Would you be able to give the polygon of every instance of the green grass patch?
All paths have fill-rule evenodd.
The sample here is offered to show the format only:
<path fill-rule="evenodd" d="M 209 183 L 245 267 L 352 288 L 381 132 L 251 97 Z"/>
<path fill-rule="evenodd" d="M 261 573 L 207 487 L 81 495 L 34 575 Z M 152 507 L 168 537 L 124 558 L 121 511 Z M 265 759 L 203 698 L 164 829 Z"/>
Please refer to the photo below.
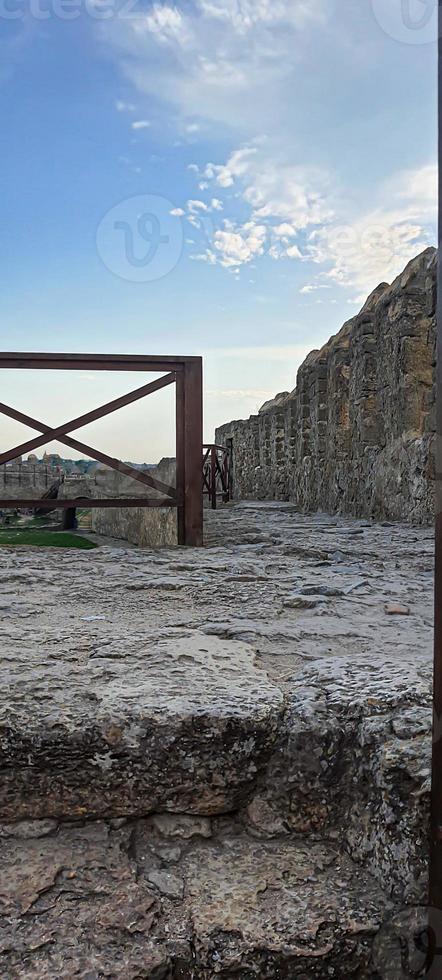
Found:
<path fill-rule="evenodd" d="M 28 529 L 39 528 L 50 525 L 50 521 L 47 516 L 34 516 L 23 519 L 11 517 L 9 523 L 0 525 L 0 531 L 4 529 L 8 530 L 17 528 L 24 529 Z M 52 522 L 52 526 L 53 528 L 56 522 Z"/>
<path fill-rule="evenodd" d="M 4 529 L 0 529 L 0 545 L 17 546 L 29 545 L 41 547 L 50 547 L 73 548 L 86 550 L 96 548 L 97 545 L 85 537 L 61 531 L 57 532 L 40 530 L 16 529 L 8 528 Z"/>

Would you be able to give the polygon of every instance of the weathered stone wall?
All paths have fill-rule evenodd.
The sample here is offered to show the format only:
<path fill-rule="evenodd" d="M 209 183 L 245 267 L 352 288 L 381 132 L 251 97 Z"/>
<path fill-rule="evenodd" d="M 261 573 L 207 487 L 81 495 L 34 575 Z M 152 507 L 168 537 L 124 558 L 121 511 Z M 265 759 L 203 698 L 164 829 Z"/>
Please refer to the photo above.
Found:
<path fill-rule="evenodd" d="M 41 497 L 60 477 L 59 472 L 54 468 L 43 466 L 34 466 L 30 464 L 13 462 L 13 463 L 0 466 L 0 497 L 22 499 Z"/>
<path fill-rule="evenodd" d="M 100 534 L 123 539 L 143 547 L 159 547 L 177 545 L 177 508 L 141 508 L 116 508 L 98 509 L 92 512 L 92 529 Z M 100 473 L 97 473 L 97 496 L 123 497 L 128 496 L 158 496 L 155 491 L 151 491 L 145 485 L 124 476 L 116 471 L 105 471 L 100 482 Z M 149 470 L 148 474 L 172 487 L 176 485 L 175 459 L 163 459 L 156 469 Z"/>
<path fill-rule="evenodd" d="M 92 528 L 96 533 L 125 540 L 141 547 L 150 547 L 154 548 L 177 545 L 177 513 L 175 508 L 122 508 L 116 509 L 111 508 L 93 511 Z"/>
<path fill-rule="evenodd" d="M 434 364 L 436 276 L 437 253 L 431 247 L 414 259 L 391 285 L 381 284 L 370 296 L 359 314 L 350 320 L 321 350 L 311 352 L 298 371 L 296 388 L 275 398 L 248 420 L 231 422 L 217 429 L 215 441 L 221 445 L 232 439 L 235 498 L 293 500 L 301 511 L 319 511 L 427 523 L 433 518 L 434 463 L 432 449 L 434 430 Z"/>

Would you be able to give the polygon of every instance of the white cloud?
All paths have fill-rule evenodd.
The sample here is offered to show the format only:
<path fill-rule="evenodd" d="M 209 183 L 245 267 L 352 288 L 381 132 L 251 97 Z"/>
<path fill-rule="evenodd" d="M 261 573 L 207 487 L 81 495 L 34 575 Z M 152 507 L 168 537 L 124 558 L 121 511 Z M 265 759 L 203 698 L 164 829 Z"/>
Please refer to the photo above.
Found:
<path fill-rule="evenodd" d="M 145 129 L 150 127 L 151 123 L 147 120 L 135 120 L 137 121 L 133 121 L 131 125 L 132 129 L 136 131 Z"/>
<path fill-rule="evenodd" d="M 326 274 L 331 281 L 340 286 L 365 288 L 368 292 L 382 281 L 390 281 L 399 273 L 406 263 L 430 242 L 422 225 L 408 222 L 402 212 L 386 212 L 379 210 L 366 215 L 350 224 L 326 228 L 312 234 L 309 254 L 313 261 L 321 265 L 332 264 Z"/>
<path fill-rule="evenodd" d="M 313 224 L 320 224 L 330 221 L 333 216 L 333 212 L 323 193 L 325 181 L 324 175 L 314 169 L 278 164 L 268 160 L 263 169 L 257 168 L 252 180 L 244 194 L 245 199 L 254 207 L 256 215 L 263 218 L 274 217 L 288 219 L 296 232 Z"/>
<path fill-rule="evenodd" d="M 413 170 L 399 173 L 384 183 L 380 190 L 376 207 L 346 224 L 337 224 L 314 231 L 310 236 L 309 254 L 314 263 L 330 265 L 325 275 L 335 284 L 345 287 L 355 287 L 368 293 L 382 281 L 391 282 L 401 271 L 406 263 L 426 247 L 436 243 L 435 229 L 437 192 L 436 167 L 431 164 Z"/>
<path fill-rule="evenodd" d="M 305 285 L 299 290 L 300 294 L 307 295 L 320 289 L 328 289 L 332 287 L 330 285 L 315 283 L 311 283 Z"/>
<path fill-rule="evenodd" d="M 207 249 L 206 252 L 193 255 L 190 256 L 191 259 L 195 261 L 199 261 L 207 263 L 211 265 L 215 265 L 217 261 L 215 254 L 209 249 Z"/>
<path fill-rule="evenodd" d="M 267 151 L 254 146 L 247 146 L 233 152 L 225 164 L 208 163 L 204 172 L 207 179 L 212 180 L 222 187 L 238 186 L 244 200 L 253 210 L 253 216 L 257 219 L 284 219 L 281 223 L 273 227 L 274 234 L 280 237 L 293 237 L 302 229 L 327 222 L 333 217 L 333 211 L 324 194 L 328 188 L 328 177 L 318 169 L 289 165 L 268 155 Z"/>
<path fill-rule="evenodd" d="M 418 207 L 420 213 L 425 213 L 433 218 L 437 208 L 438 196 L 438 168 L 436 163 L 430 163 L 419 168 L 412 170 L 404 170 L 395 175 L 394 179 L 386 182 L 386 191 L 401 202 L 409 202 L 412 208 Z"/>
<path fill-rule="evenodd" d="M 193 214 L 188 214 L 186 220 L 196 229 L 201 229 L 201 223 L 199 219 Z"/>
<path fill-rule="evenodd" d="M 435 242 L 435 224 L 437 193 L 436 167 L 430 164 L 394 175 L 380 187 L 371 211 L 354 216 L 350 212 L 345 224 L 337 219 L 337 212 L 345 213 L 336 184 L 329 176 L 316 169 L 291 166 L 270 157 L 268 147 L 244 146 L 231 154 L 225 163 L 208 163 L 203 171 L 209 183 L 233 189 L 232 214 L 237 214 L 237 199 L 249 207 L 249 219 L 241 223 L 230 218 L 225 219 L 223 227 L 214 231 L 207 252 L 207 261 L 233 271 L 265 254 L 274 260 L 289 259 L 322 265 L 321 278 L 329 281 L 308 284 L 299 290 L 304 295 L 334 285 L 369 292 L 381 281 L 391 281 L 411 258 L 428 245 Z"/>
<path fill-rule="evenodd" d="M 256 147 L 247 146 L 239 149 L 232 153 L 226 164 L 222 165 L 218 164 L 208 163 L 204 172 L 204 176 L 210 180 L 215 180 L 218 185 L 225 188 L 232 186 L 237 178 L 245 177 L 250 172 L 252 164 L 252 159 L 258 152 Z"/>
<path fill-rule="evenodd" d="M 146 15 L 140 19 L 137 18 L 134 22 L 135 28 L 139 33 L 150 33 L 160 43 L 165 43 L 176 42 L 179 44 L 185 44 L 191 39 L 191 32 L 189 24 L 187 20 L 178 8 L 162 4 L 156 3 Z"/>
<path fill-rule="evenodd" d="M 181 208 L 178 207 L 176 208 L 171 209 L 169 213 L 173 216 L 181 217 L 185 215 L 185 211 Z"/>
<path fill-rule="evenodd" d="M 115 107 L 118 112 L 127 112 L 131 113 L 135 111 L 135 107 L 132 103 L 128 103 L 122 100 L 117 100 L 115 103 Z"/>
<path fill-rule="evenodd" d="M 203 173 L 208 182 L 223 188 L 233 188 L 235 195 L 231 201 L 233 212 L 237 211 L 238 197 L 249 210 L 249 219 L 242 223 L 226 220 L 223 229 L 215 232 L 212 245 L 220 263 L 227 268 L 250 262 L 253 257 L 258 257 L 266 253 L 275 260 L 285 258 L 303 260 L 303 255 L 300 246 L 294 239 L 302 232 L 322 226 L 333 218 L 333 211 L 326 196 L 329 181 L 326 175 L 315 169 L 290 166 L 270 156 L 267 148 L 254 145 L 249 145 L 236 149 L 224 163 L 209 162 L 205 167 Z M 226 207 L 226 202 L 213 197 L 210 210 L 220 210 Z"/>
<path fill-rule="evenodd" d="M 296 245 L 293 245 L 286 248 L 285 255 L 290 258 L 297 258 L 302 259 L 302 255 L 299 249 Z"/>
<path fill-rule="evenodd" d="M 322 20 L 324 13 L 324 6 L 315 0 L 198 0 L 199 9 L 207 16 L 223 21 L 232 26 L 234 30 L 244 33 L 257 26 L 285 24 L 301 29 L 308 22 Z"/>
<path fill-rule="evenodd" d="M 367 299 L 367 294 L 363 293 L 358 296 L 351 298 L 348 299 L 347 302 L 350 305 L 357 305 L 358 307 L 362 307 Z"/>
<path fill-rule="evenodd" d="M 206 239 L 197 245 L 198 253 L 232 271 L 266 254 L 273 259 L 321 265 L 321 276 L 331 284 L 353 289 L 354 294 L 373 288 L 380 280 L 393 278 L 409 258 L 434 239 L 435 167 L 430 163 L 412 171 L 395 173 L 379 190 L 364 188 L 371 207 L 362 204 L 339 188 L 339 177 L 309 163 L 309 144 L 304 131 L 296 138 L 292 98 L 303 97 L 306 67 L 314 65 L 307 53 L 312 42 L 319 53 L 336 24 L 336 4 L 328 0 L 166 0 L 150 0 L 149 6 L 131 18 L 103 22 L 100 28 L 117 52 L 121 66 L 139 91 L 162 101 L 177 112 L 179 133 L 195 134 L 201 125 L 209 137 L 209 121 L 223 137 L 238 128 L 245 142 L 224 158 L 189 165 L 208 201 L 188 201 L 187 219 Z M 222 209 L 232 222 L 215 229 L 215 214 Z"/>
<path fill-rule="evenodd" d="M 200 200 L 187 200 L 187 207 L 191 215 L 200 212 L 206 212 L 208 209 L 208 205 L 204 202 Z"/>
<path fill-rule="evenodd" d="M 265 225 L 258 225 L 253 222 L 249 222 L 237 228 L 227 221 L 223 230 L 216 230 L 214 234 L 213 246 L 217 253 L 219 263 L 225 268 L 237 271 L 236 267 L 249 262 L 256 257 L 264 254 L 267 231 Z"/>
<path fill-rule="evenodd" d="M 282 225 L 275 226 L 273 230 L 274 234 L 282 238 L 287 238 L 295 236 L 296 232 L 292 225 L 285 223 L 280 224 Z"/>
<path fill-rule="evenodd" d="M 197 0 L 192 4 L 180 0 L 177 4 L 156 2 L 145 12 L 140 4 L 134 8 L 131 17 L 105 20 L 97 27 L 115 51 L 123 70 L 140 91 L 158 98 L 159 92 L 165 103 L 178 109 L 187 125 L 194 126 L 193 117 L 250 131 L 274 122 L 276 104 L 286 97 L 287 81 L 296 65 L 302 62 L 305 52 L 305 36 L 313 36 L 313 31 L 331 16 L 332 0 Z"/>

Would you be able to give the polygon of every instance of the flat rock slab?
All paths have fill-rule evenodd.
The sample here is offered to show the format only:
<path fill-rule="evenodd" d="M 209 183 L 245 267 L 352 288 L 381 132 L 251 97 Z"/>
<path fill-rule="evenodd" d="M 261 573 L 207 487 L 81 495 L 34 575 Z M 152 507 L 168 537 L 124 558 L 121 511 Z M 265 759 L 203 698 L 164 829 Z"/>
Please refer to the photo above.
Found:
<path fill-rule="evenodd" d="M 283 695 L 255 665 L 253 650 L 246 645 L 188 630 L 164 629 L 151 636 L 148 642 L 134 634 L 98 645 L 92 655 L 46 656 L 41 643 L 30 658 L 9 664 L 9 683 L 4 679 L 0 705 L 1 763 L 0 819 L 143 815 L 157 809 L 204 814 L 225 812 L 240 807 L 253 789 L 256 777 L 268 757 L 275 740 L 282 711 Z"/>
<path fill-rule="evenodd" d="M 200 819 L 192 829 L 190 817 L 184 827 L 167 817 L 125 823 L 120 828 L 101 822 L 69 827 L 65 825 L 39 838 L 22 838 L 20 826 L 0 844 L 0 960 L 3 975 L 10 980 L 103 980 L 210 980 L 216 977 L 232 980 L 280 980 L 372 978 L 372 957 L 377 935 L 391 909 L 373 880 L 332 846 L 316 841 L 262 842 L 252 839 L 230 820 L 214 821 L 202 831 Z"/>

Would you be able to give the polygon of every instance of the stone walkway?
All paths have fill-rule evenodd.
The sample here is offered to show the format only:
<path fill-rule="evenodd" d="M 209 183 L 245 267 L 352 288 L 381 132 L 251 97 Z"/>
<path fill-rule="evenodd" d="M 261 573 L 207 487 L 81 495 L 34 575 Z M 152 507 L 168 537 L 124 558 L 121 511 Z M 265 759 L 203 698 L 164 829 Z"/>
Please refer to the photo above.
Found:
<path fill-rule="evenodd" d="M 424 901 L 431 707 L 433 535 L 431 529 L 298 515 L 289 504 L 234 505 L 206 515 L 206 547 L 202 550 L 148 551 L 106 547 L 87 552 L 34 549 L 4 549 L 0 560 L 0 634 L 4 684 L 0 696 L 2 775 L 0 798 L 0 976 L 10 979 L 76 978 L 84 980 L 158 980 L 351 978 L 386 980 L 400 976 L 400 937 L 405 923 L 410 944 L 416 906 Z"/>

